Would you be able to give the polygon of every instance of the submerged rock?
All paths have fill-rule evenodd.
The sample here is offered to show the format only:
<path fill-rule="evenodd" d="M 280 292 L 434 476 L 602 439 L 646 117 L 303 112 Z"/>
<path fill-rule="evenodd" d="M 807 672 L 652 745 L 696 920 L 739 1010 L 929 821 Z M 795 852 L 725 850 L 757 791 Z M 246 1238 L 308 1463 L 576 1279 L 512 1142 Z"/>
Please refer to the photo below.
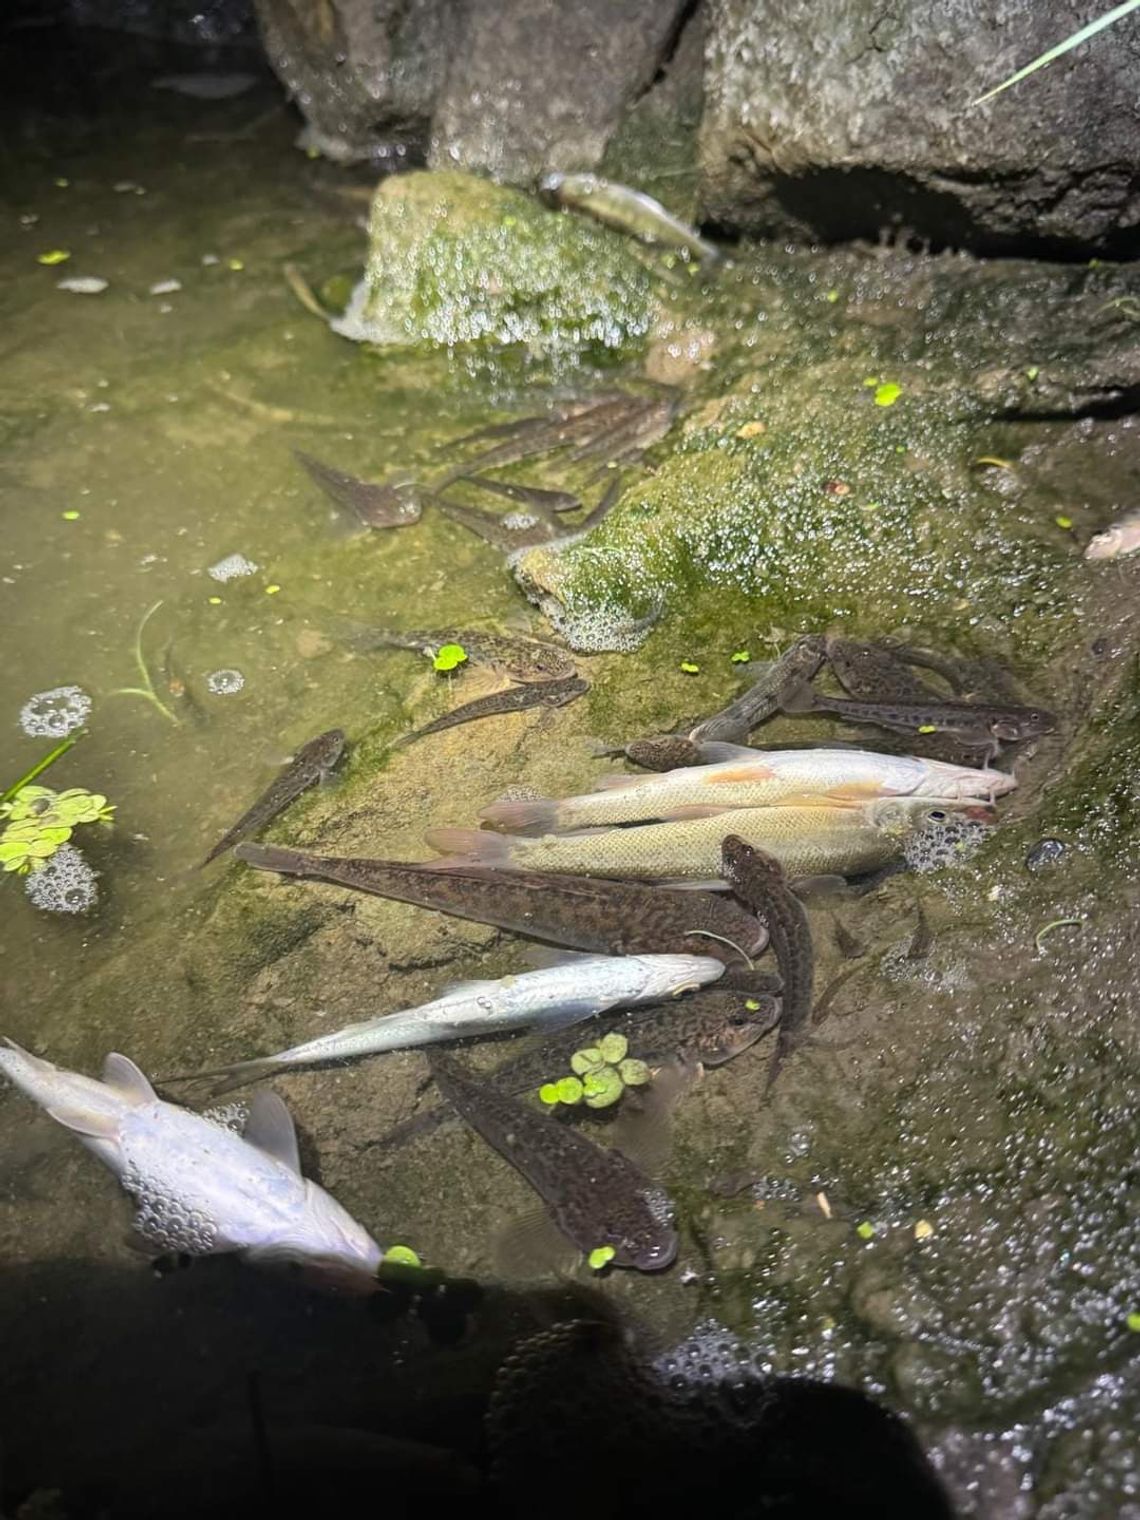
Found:
<path fill-rule="evenodd" d="M 706 105 L 701 131 L 702 197 L 707 215 L 749 233 L 842 239 L 898 230 L 941 244 L 990 252 L 1136 251 L 1140 198 L 1131 166 L 1136 156 L 1131 108 L 1140 87 L 1140 57 L 1110 33 L 985 105 L 971 109 L 970 102 L 1067 36 L 1080 24 L 1072 6 L 1056 0 L 966 0 L 937 10 L 916 2 L 885 9 L 871 0 L 787 0 L 774 9 L 751 0 L 720 0 L 710 7 L 705 79 Z"/>
<path fill-rule="evenodd" d="M 476 342 L 524 346 L 540 352 L 620 350 L 646 337 L 654 310 L 649 271 L 625 239 L 582 219 L 551 212 L 533 198 L 457 172 L 419 172 L 386 179 L 374 197 L 369 228 L 370 248 L 366 272 L 334 330 L 354 340 L 386 345 L 424 344 L 446 346 Z"/>

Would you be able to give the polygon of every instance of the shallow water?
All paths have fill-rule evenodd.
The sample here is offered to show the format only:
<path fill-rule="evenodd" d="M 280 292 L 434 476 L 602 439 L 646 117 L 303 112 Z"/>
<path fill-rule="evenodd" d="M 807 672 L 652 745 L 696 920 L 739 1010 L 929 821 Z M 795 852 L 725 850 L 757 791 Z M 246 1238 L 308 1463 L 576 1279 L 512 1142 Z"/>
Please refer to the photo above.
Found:
<path fill-rule="evenodd" d="M 273 836 L 335 852 L 421 857 L 426 826 L 463 823 L 511 783 L 570 793 L 613 766 L 590 758 L 588 738 L 630 736 L 716 707 L 733 688 L 732 650 L 786 638 L 795 587 L 777 604 L 739 592 L 677 598 L 642 654 L 585 660 L 595 692 L 576 706 L 447 732 L 388 762 L 387 740 L 494 683 L 486 673 L 440 679 L 415 653 L 351 654 L 335 619 L 423 627 L 522 621 L 547 634 L 493 550 L 429 510 L 414 528 L 364 535 L 322 496 L 290 457 L 294 447 L 370 478 L 431 467 L 438 441 L 529 406 L 568 376 L 511 356 L 371 354 L 331 335 L 289 292 L 281 268 L 294 261 L 314 284 L 359 267 L 366 246 L 349 178 L 291 148 L 297 125 L 268 76 L 242 98 L 204 105 L 135 87 L 171 64 L 144 49 L 104 50 L 79 116 L 21 108 L 4 154 L 1 585 L 8 632 L 0 698 L 4 786 L 50 747 L 19 732 L 17 711 L 33 693 L 74 682 L 95 700 L 88 734 L 45 780 L 104 792 L 118 808 L 115 829 L 78 831 L 102 882 L 100 911 L 82 919 L 38 914 L 9 879 L 2 929 L 6 1033 L 66 1065 L 91 1071 L 111 1047 L 158 1075 L 267 1051 L 354 1017 L 420 999 L 458 976 L 518 969 L 518 942 L 416 909 L 196 864 L 297 743 L 336 723 L 356 745 L 345 779 L 293 809 Z M 824 987 L 844 966 L 831 935 L 835 915 L 868 949 L 861 968 L 766 1103 L 763 1053 L 710 1074 L 681 1110 L 668 1178 L 685 1230 L 680 1265 L 662 1278 L 610 1277 L 591 1287 L 668 1342 L 711 1318 L 747 1340 L 764 1369 L 823 1373 L 867 1388 L 917 1420 L 969 1514 L 1091 1516 L 1119 1513 L 1140 1478 L 1120 1436 L 1140 1411 L 1130 1314 L 1140 1309 L 1140 1233 L 1134 1196 L 1136 911 L 1135 566 L 1086 575 L 1072 548 L 1063 601 L 1019 639 L 1033 696 L 1064 711 L 1063 733 L 1039 746 L 995 844 L 962 870 L 893 881 L 875 895 L 812 907 Z M 211 1263 L 157 1286 L 117 1243 L 127 1217 L 108 1176 L 20 1098 L 0 1097 L 7 1386 L 28 1402 L 12 1429 L 12 1485 L 36 1487 L 116 1444 L 114 1342 L 136 1324 L 213 1349 L 146 1420 L 155 1438 L 230 1406 L 249 1366 L 267 1366 L 292 1416 L 312 1418 L 312 1401 L 279 1343 L 294 1332 L 286 1291 Z M 493 1277 L 493 1239 L 529 1201 L 524 1185 L 455 1128 L 379 1164 L 367 1141 L 415 1108 L 423 1061 L 408 1053 L 282 1083 L 324 1182 L 387 1244 L 404 1240 L 450 1271 Z M 344 1310 L 320 1308 L 302 1337 L 322 1411 L 437 1436 L 429 1418 L 394 1414 L 410 1384 L 475 1400 L 511 1332 L 549 1312 L 505 1294 L 463 1374 L 404 1325 L 378 1333 L 370 1354 L 396 1366 L 385 1402 L 342 1359 L 355 1331 Z M 797 342 L 796 294 L 847 273 L 901 295 L 929 277 L 920 258 L 772 251 L 740 261 L 715 316 L 723 366 L 686 375 L 701 401 Z M 980 430 L 975 451 L 1021 456 L 1031 480 L 1015 511 L 1045 524 L 1070 503 L 1090 531 L 1135 491 L 1140 462 L 1131 418 Z M 61 1387 L 77 1345 L 92 1403 L 28 1395 L 32 1368 Z M 771 336 L 740 335 L 740 302 L 751 288 L 773 297 Z M 1031 875 L 1023 857 L 1041 833 L 1060 833 L 1069 848 L 1058 866 Z M 134 647 L 141 619 L 158 602 L 141 638 L 146 670 L 168 712 L 115 688 L 139 684 Z M 935 932 L 928 958 L 906 958 L 919 899 Z M 207 569 L 236 553 L 258 566 L 250 576 L 218 583 Z M 773 735 L 829 734 L 829 725 L 784 719 Z M 97 296 L 58 289 L 72 275 L 108 280 Z M 970 653 L 1006 651 L 984 617 Z M 242 674 L 239 692 L 211 693 L 211 673 Z M 1003 360 L 998 330 L 966 345 Z M 804 367 L 824 340 L 803 322 Z M 1043 923 L 1082 920 L 1034 947 Z M 1063 277 L 1010 268 L 1010 285 Z M 874 632 L 873 608 L 856 608 L 850 624 Z"/>

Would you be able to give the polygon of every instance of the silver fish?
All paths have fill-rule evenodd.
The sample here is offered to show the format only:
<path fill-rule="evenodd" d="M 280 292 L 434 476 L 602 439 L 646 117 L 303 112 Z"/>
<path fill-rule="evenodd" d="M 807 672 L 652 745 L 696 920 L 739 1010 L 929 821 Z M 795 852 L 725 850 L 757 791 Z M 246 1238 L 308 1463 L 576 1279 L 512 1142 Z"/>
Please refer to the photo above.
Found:
<path fill-rule="evenodd" d="M 114 1052 L 105 1059 L 102 1080 L 63 1070 L 9 1042 L 0 1051 L 0 1069 L 17 1088 L 78 1137 L 115 1175 L 139 1208 L 133 1225 L 144 1246 L 155 1254 L 177 1252 L 197 1256 L 233 1253 L 258 1264 L 295 1264 L 320 1284 L 358 1292 L 373 1292 L 382 1252 L 372 1237 L 323 1188 L 301 1176 L 294 1126 L 281 1097 L 265 1089 L 254 1096 L 243 1135 L 222 1117 L 199 1114 L 159 1099 L 145 1075 L 127 1058 Z"/>
<path fill-rule="evenodd" d="M 514 976 L 459 984 L 427 1004 L 359 1022 L 268 1057 L 245 1061 L 193 1076 L 237 1078 L 239 1082 L 279 1071 L 490 1033 L 498 1034 L 533 1026 L 545 1029 L 564 1027 L 611 1008 L 654 1002 L 712 982 L 724 973 L 724 963 L 711 957 L 682 955 L 613 956 L 564 956 L 563 963 Z"/>
<path fill-rule="evenodd" d="M 584 212 L 603 224 L 648 242 L 684 249 L 703 262 L 711 265 L 721 260 L 720 250 L 704 240 L 691 228 L 667 211 L 659 201 L 641 191 L 609 181 L 590 173 L 567 174 L 551 172 L 541 176 L 538 187 L 540 195 L 550 203 Z"/>

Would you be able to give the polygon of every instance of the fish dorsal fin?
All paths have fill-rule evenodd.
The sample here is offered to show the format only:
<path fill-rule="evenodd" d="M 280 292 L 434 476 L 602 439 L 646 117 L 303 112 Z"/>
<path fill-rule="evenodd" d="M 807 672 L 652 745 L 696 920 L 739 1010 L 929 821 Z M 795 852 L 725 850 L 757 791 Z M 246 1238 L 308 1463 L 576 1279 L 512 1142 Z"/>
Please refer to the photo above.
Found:
<path fill-rule="evenodd" d="M 753 747 L 735 744 L 724 741 L 696 741 L 703 761 L 709 764 L 719 764 L 736 761 L 753 762 L 760 758 L 764 752 Z"/>
<path fill-rule="evenodd" d="M 785 688 L 779 695 L 779 706 L 783 712 L 791 714 L 806 713 L 815 710 L 816 702 L 816 692 L 809 681 L 803 681 Z"/>
<path fill-rule="evenodd" d="M 538 945 L 524 947 L 522 957 L 532 969 L 548 969 L 598 959 L 598 954 L 594 952 Z"/>
<path fill-rule="evenodd" d="M 112 1052 L 105 1058 L 102 1074 L 102 1081 L 115 1089 L 117 1093 L 136 1105 L 158 1101 L 157 1096 L 150 1082 L 136 1064 L 124 1055 Z"/>
<path fill-rule="evenodd" d="M 468 995 L 476 995 L 493 991 L 500 987 L 502 982 L 490 979 L 471 979 L 452 982 L 444 985 L 437 994 L 437 998 Z"/>
<path fill-rule="evenodd" d="M 597 778 L 593 788 L 598 791 L 610 791 L 623 790 L 645 785 L 648 779 L 644 773 L 633 775 L 622 773 L 613 773 Z"/>
<path fill-rule="evenodd" d="M 301 1170 L 295 1127 L 285 1102 L 278 1094 L 268 1089 L 259 1089 L 250 1100 L 249 1113 L 243 1137 L 300 1176 Z"/>

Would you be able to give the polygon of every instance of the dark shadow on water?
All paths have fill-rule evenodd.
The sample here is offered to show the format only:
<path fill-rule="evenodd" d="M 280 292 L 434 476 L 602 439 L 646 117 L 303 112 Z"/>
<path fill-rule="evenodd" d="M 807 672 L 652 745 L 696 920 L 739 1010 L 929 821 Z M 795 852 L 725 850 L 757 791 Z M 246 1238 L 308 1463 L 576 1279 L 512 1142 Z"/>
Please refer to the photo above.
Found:
<path fill-rule="evenodd" d="M 608 1300 L 590 1287 L 567 1284 L 532 1291 L 456 1284 L 436 1290 L 432 1310 L 400 1293 L 365 1302 L 317 1297 L 290 1281 L 216 1259 L 160 1278 L 146 1268 L 62 1262 L 7 1268 L 0 1276 L 0 1512 L 17 1516 L 31 1495 L 59 1490 L 56 1508 L 26 1511 L 71 1517 L 310 1515 L 328 1511 L 422 1517 L 474 1502 L 505 1514 L 608 1516 L 710 1500 L 720 1516 L 949 1516 L 936 1481 L 906 1427 L 859 1393 L 797 1380 L 754 1380 L 746 1390 L 708 1385 L 681 1398 L 651 1374 Z"/>

